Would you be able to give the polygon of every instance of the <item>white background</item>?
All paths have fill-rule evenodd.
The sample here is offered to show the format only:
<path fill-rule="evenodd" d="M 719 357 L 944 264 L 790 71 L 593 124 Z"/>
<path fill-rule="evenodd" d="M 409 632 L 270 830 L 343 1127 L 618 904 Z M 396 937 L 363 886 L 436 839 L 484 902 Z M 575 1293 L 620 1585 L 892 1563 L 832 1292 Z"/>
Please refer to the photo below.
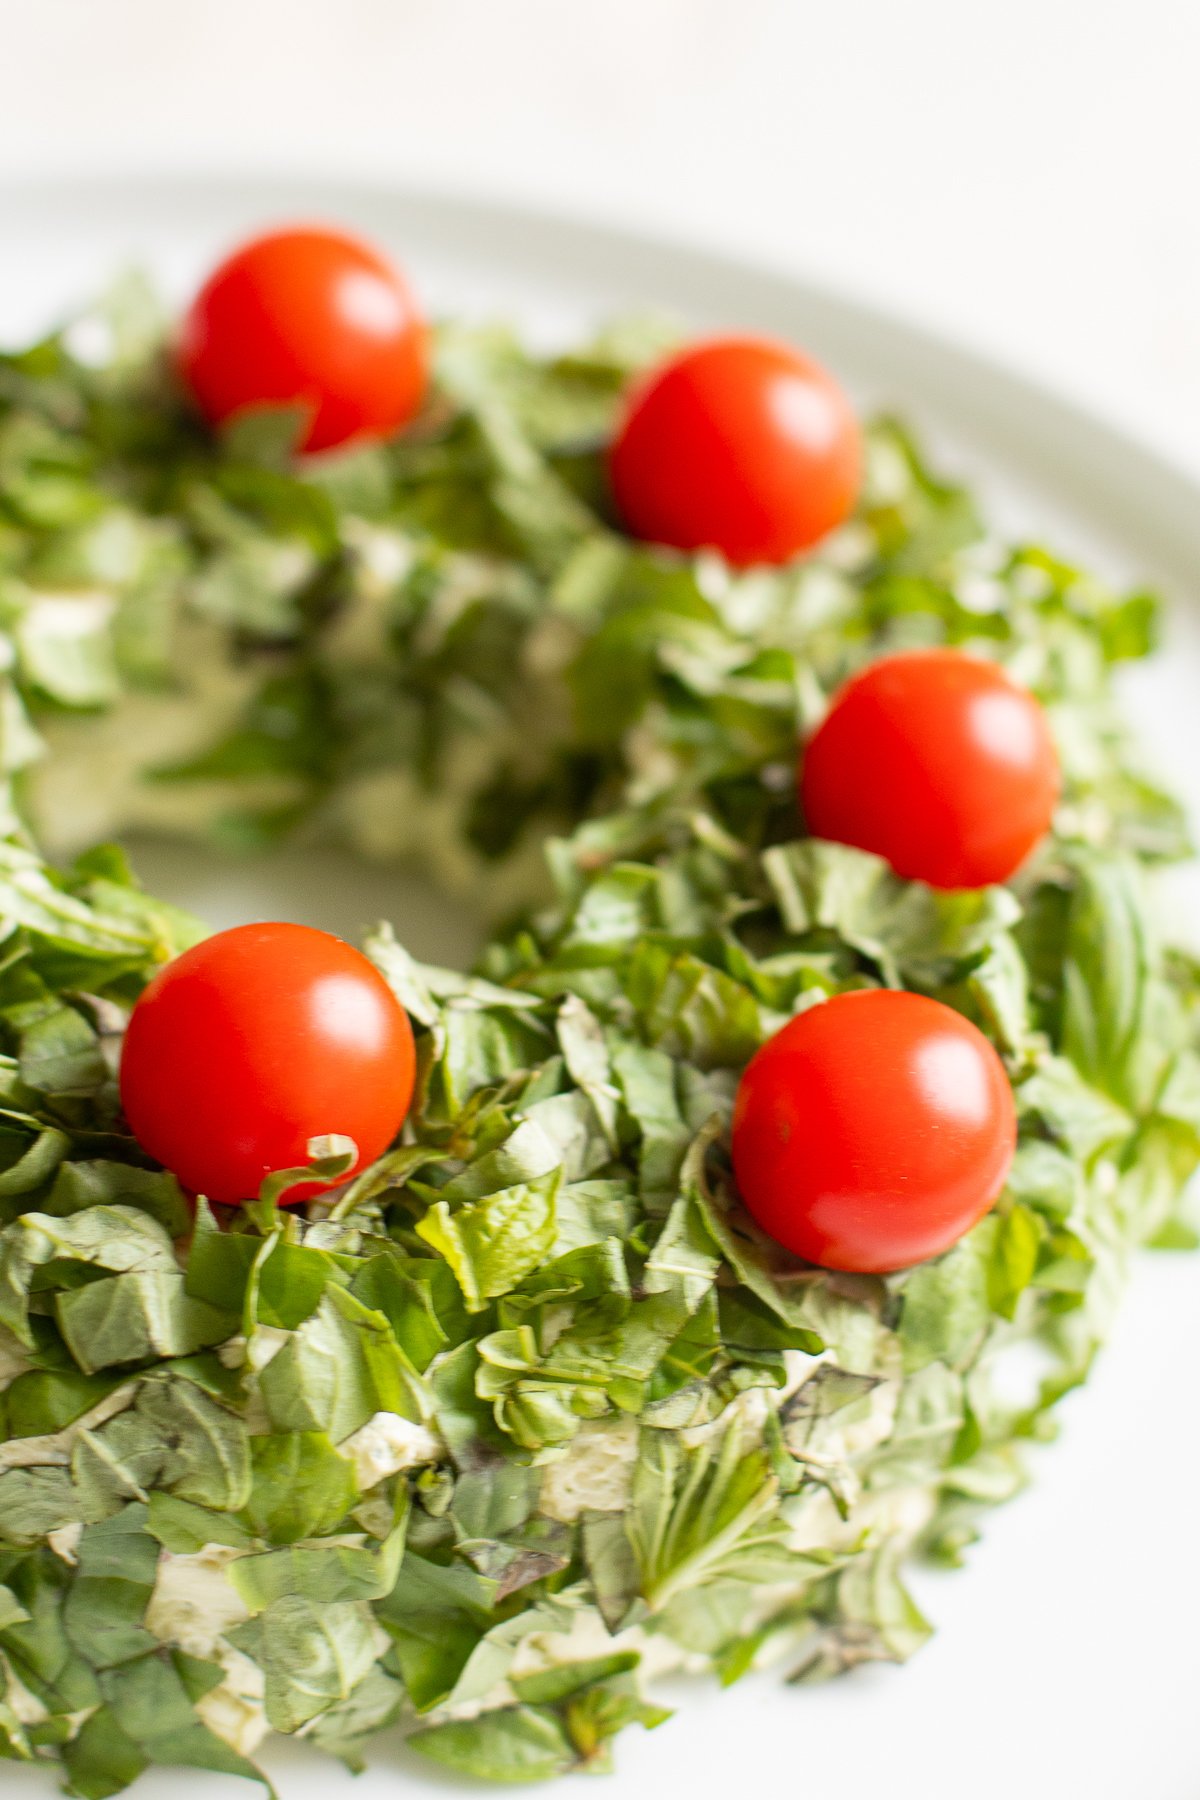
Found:
<path fill-rule="evenodd" d="M 547 202 L 738 248 L 883 299 L 1073 391 L 1200 467 L 1200 113 L 1197 106 L 1200 12 L 1194 0 L 0 0 L 0 176 L 53 170 L 308 169 L 424 181 Z"/>
<path fill-rule="evenodd" d="M 470 0 L 0 0 L 0 177 L 81 171 L 264 170 L 359 174 L 527 199 L 737 249 L 864 294 L 994 352 L 1082 398 L 1200 469 L 1200 112 L 1196 100 L 1200 7 L 1188 0 Z M 1060 1800 L 1086 1762 L 1092 1795 L 1195 1800 L 1194 1713 L 1194 1621 L 1200 1600 L 1194 1412 L 1157 1403 L 1166 1379 L 1194 1360 L 1195 1264 L 1172 1258 L 1135 1286 L 1097 1380 L 1067 1413 L 1066 1443 L 1039 1460 L 1037 1492 L 993 1518 L 967 1575 L 922 1586 L 940 1635 L 902 1677 L 881 1669 L 823 1692 L 819 1705 L 795 1696 L 795 1775 L 822 1794 L 866 1800 L 859 1773 L 875 1736 L 897 1800 L 937 1789 L 938 1755 L 969 1718 L 974 1740 L 961 1748 L 961 1787 L 982 1799 Z M 620 1793 L 648 1793 L 687 1777 L 700 1800 L 762 1773 L 761 1747 L 780 1745 L 780 1691 L 771 1679 L 715 1700 L 708 1688 L 673 1728 L 622 1746 Z M 295 1763 L 283 1779 L 287 1797 L 355 1792 L 322 1764 Z M 216 1784 L 168 1776 L 160 1790 L 215 1800 Z"/>

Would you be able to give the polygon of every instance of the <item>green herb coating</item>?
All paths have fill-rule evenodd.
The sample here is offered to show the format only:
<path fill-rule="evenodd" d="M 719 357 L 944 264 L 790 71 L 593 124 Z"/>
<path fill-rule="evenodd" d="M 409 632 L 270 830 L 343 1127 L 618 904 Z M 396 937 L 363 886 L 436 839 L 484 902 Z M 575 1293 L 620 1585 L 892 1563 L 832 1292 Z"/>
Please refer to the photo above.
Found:
<path fill-rule="evenodd" d="M 1148 893 L 1157 865 L 1187 853 L 1179 808 L 1140 773 L 1112 701 L 1112 665 L 1152 649 L 1153 599 L 1118 595 L 1037 547 L 1000 547 L 891 421 L 873 425 L 861 515 L 809 562 L 745 575 L 628 543 L 606 518 L 602 450 L 621 388 L 664 338 L 636 322 L 559 358 L 536 358 L 500 329 L 441 328 L 435 404 L 401 442 L 295 470 L 287 417 L 251 420 L 211 444 L 175 392 L 153 303 L 131 285 L 88 320 L 0 364 L 0 751 L 6 790 L 0 881 L 0 1755 L 60 1763 L 70 1794 L 102 1800 L 157 1763 L 251 1776 L 266 1731 L 303 1734 L 358 1768 L 376 1734 L 402 1724 L 413 1748 L 464 1774 L 521 1782 L 603 1764 L 620 1729 L 662 1721 L 639 1679 L 680 1663 L 732 1680 L 770 1658 L 804 1681 L 913 1652 L 929 1632 L 901 1579 L 915 1553 L 957 1562 L 981 1510 L 1021 1484 L 1021 1443 L 1050 1434 L 1053 1402 L 1087 1374 L 1137 1245 L 1191 1243 L 1178 1195 L 1200 1156 L 1195 964 L 1156 942 Z M 419 1096 L 402 1143 L 325 1207 L 195 1212 L 122 1130 L 113 1077 L 124 1018 L 151 972 L 203 928 L 140 891 L 117 849 L 89 850 L 62 873 L 36 850 L 149 823 L 236 845 L 327 841 L 420 863 L 498 922 L 472 976 L 417 965 L 384 926 L 365 945 L 419 1029 Z M 997 1209 L 944 1258 L 885 1280 L 814 1272 L 757 1234 L 731 1191 L 726 1126 L 739 1072 L 758 1044 L 799 1008 L 863 983 L 900 984 L 947 1000 L 988 1032 L 1012 1074 L 1022 1134 L 1011 1181 Z M 1011 888 L 947 895 L 896 880 L 875 858 L 801 836 L 794 790 L 795 745 L 846 672 L 889 647 L 948 641 L 999 657 L 1044 700 L 1060 743 L 1067 786 L 1055 836 Z"/>

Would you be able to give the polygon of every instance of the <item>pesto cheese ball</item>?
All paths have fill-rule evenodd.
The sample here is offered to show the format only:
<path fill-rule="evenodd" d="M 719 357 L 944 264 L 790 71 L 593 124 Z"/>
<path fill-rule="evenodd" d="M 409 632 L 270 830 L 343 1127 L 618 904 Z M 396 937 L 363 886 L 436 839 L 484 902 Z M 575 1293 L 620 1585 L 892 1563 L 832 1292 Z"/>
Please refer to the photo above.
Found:
<path fill-rule="evenodd" d="M 903 1584 L 911 1555 L 958 1561 L 982 1509 L 1021 1483 L 1020 1447 L 1088 1368 L 1133 1248 L 1178 1236 L 1177 1197 L 1199 1154 L 1195 967 L 1143 929 L 1156 865 L 1186 852 L 1179 809 L 1141 774 L 1112 700 L 1113 665 L 1150 651 L 1154 613 L 1039 548 L 1006 548 L 894 422 L 868 425 L 858 511 L 801 560 L 755 568 L 630 540 L 607 492 L 607 446 L 630 384 L 668 345 L 661 327 L 633 321 L 547 359 L 498 329 L 438 326 L 426 409 L 402 436 L 310 462 L 293 457 L 294 417 L 257 413 L 209 433 L 177 385 L 169 322 L 128 286 L 80 325 L 0 362 L 0 749 L 5 787 L 0 972 L 0 1754 L 60 1765 L 74 1794 L 111 1793 L 155 1762 L 251 1775 L 269 1734 L 294 1734 L 358 1767 L 385 1729 L 455 1771 L 512 1781 L 603 1765 L 621 1728 L 661 1722 L 652 1679 L 668 1667 L 711 1668 L 727 1681 L 769 1660 L 811 1679 L 915 1651 L 929 1631 Z M 320 842 L 419 866 L 491 921 L 470 974 L 420 966 L 385 925 L 363 947 L 416 1030 L 417 1090 L 401 1139 L 351 1178 L 326 1144 L 319 1179 L 343 1185 L 285 1210 L 271 1184 L 240 1209 L 191 1199 L 130 1135 L 116 1099 L 121 1034 L 144 986 L 204 928 L 140 889 L 119 850 L 86 846 L 137 827 L 182 832 L 219 847 Z M 945 1255 L 887 1274 L 819 1271 L 762 1232 L 742 1205 L 729 1159 L 732 1103 L 749 1059 L 792 1019 L 835 995 L 907 989 L 952 1008 L 987 1038 L 1013 1091 L 1017 1148 L 997 1204 Z M 1008 883 L 951 892 L 905 880 L 869 851 L 802 832 L 795 757 L 845 680 L 883 655 L 939 645 L 994 661 L 1043 704 L 1063 767 L 1052 831 Z M 1035 1341 L 1045 1376 L 1022 1392 L 1013 1379 Z"/>

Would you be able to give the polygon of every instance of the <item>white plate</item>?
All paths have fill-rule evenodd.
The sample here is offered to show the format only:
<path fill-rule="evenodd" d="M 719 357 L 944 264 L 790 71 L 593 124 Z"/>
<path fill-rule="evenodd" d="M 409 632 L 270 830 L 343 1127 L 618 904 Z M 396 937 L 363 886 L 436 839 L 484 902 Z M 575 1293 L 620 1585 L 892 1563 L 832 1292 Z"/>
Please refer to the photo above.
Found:
<path fill-rule="evenodd" d="M 769 1673 L 719 1695 L 712 1684 L 675 1683 L 678 1718 L 653 1734 L 631 1733 L 618 1746 L 619 1772 L 606 1791 L 624 1800 L 646 1800 L 672 1789 L 701 1800 L 778 1783 L 824 1797 L 971 1800 L 1054 1800 L 1068 1792 L 1097 1800 L 1193 1800 L 1200 1789 L 1200 1743 L 1195 1735 L 1194 1622 L 1200 1614 L 1200 1539 L 1194 1507 L 1200 1480 L 1199 1260 L 1143 1258 L 1113 1341 L 1086 1389 L 1063 1406 L 1063 1440 L 1038 1456 L 1032 1490 L 991 1517 L 965 1571 L 914 1582 L 939 1636 L 905 1669 L 871 1669 L 819 1689 L 787 1690 Z M 43 327 L 130 260 L 148 266 L 181 295 L 220 249 L 250 227 L 284 219 L 331 217 L 372 233 L 406 262 L 433 308 L 514 315 L 537 337 L 563 336 L 621 308 L 664 305 L 705 326 L 738 325 L 792 335 L 831 362 L 865 401 L 899 407 L 953 466 L 977 481 L 1006 525 L 1088 556 L 1111 575 L 1164 581 L 1173 598 L 1169 652 L 1129 682 L 1129 699 L 1157 758 L 1200 816 L 1200 616 L 1186 602 L 1200 559 L 1200 491 L 1178 470 L 1062 400 L 885 314 L 718 256 L 556 218 L 362 185 L 206 180 L 194 183 L 62 183 L 0 191 L 0 342 Z M 469 926 L 386 873 L 348 879 L 343 866 L 231 869 L 157 851 L 140 859 L 149 879 L 219 922 L 281 910 L 344 930 L 386 909 L 419 953 L 457 955 Z M 400 1781 L 415 1795 L 444 1796 L 460 1786 L 390 1744 L 358 1783 L 299 1745 L 285 1745 L 266 1759 L 286 1800 L 384 1800 Z M 235 1800 L 244 1787 L 210 1776 L 170 1772 L 144 1778 L 137 1800 Z M 5 1764 L 4 1791 L 17 1800 L 47 1795 L 49 1782 Z M 1200 895 L 1191 881 L 1179 890 L 1189 907 Z"/>

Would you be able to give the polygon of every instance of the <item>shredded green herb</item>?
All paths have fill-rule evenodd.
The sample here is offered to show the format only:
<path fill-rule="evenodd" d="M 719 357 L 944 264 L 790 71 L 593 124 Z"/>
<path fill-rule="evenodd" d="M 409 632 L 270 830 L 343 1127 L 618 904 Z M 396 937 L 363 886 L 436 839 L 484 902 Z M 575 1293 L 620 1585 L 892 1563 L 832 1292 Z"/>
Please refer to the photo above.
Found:
<path fill-rule="evenodd" d="M 617 1732 L 667 1716 L 640 1689 L 638 1667 L 703 1657 L 725 1683 L 772 1659 L 804 1681 L 912 1653 L 929 1630 L 902 1583 L 911 1556 L 958 1562 L 981 1510 L 1021 1484 L 1021 1444 L 1050 1433 L 1053 1403 L 1088 1373 L 1136 1246 L 1192 1242 L 1178 1196 L 1200 1157 L 1197 965 L 1153 934 L 1153 871 L 1187 849 L 1180 809 L 1139 770 L 1113 701 L 1112 667 L 1153 649 L 1154 600 L 1116 593 L 1037 546 L 1000 546 L 894 421 L 874 423 L 860 515 L 809 561 L 746 574 L 628 542 L 607 512 L 602 452 L 619 392 L 663 340 L 657 327 L 626 325 L 566 356 L 534 357 L 505 331 L 442 327 L 430 412 L 402 441 L 297 468 L 288 417 L 260 417 L 210 441 L 175 391 L 154 306 L 129 288 L 92 317 L 0 364 L 0 758 L 7 787 L 0 873 L 0 1754 L 61 1765 L 69 1793 L 103 1800 L 155 1763 L 252 1776 L 265 1731 L 298 1732 L 359 1768 L 376 1733 L 401 1724 L 414 1749 L 463 1774 L 521 1782 L 604 1765 Z M 498 922 L 470 976 L 418 965 L 385 925 L 365 945 L 418 1027 L 419 1094 L 402 1143 L 321 1207 L 193 1208 L 123 1130 L 113 1078 L 124 1020 L 147 978 L 203 928 L 143 892 L 114 848 L 54 870 L 36 849 L 149 822 L 235 845 L 334 839 L 375 855 L 411 856 Z M 802 1006 L 871 983 L 932 993 L 978 1023 L 1006 1059 L 1021 1119 L 1013 1176 L 996 1210 L 944 1258 L 884 1280 L 802 1266 L 753 1228 L 731 1185 L 726 1126 L 739 1073 L 756 1047 Z M 946 895 L 896 878 L 872 856 L 805 837 L 795 806 L 795 746 L 843 675 L 884 649 L 953 643 L 1002 659 L 1047 705 L 1067 782 L 1054 836 L 1010 888 Z"/>

